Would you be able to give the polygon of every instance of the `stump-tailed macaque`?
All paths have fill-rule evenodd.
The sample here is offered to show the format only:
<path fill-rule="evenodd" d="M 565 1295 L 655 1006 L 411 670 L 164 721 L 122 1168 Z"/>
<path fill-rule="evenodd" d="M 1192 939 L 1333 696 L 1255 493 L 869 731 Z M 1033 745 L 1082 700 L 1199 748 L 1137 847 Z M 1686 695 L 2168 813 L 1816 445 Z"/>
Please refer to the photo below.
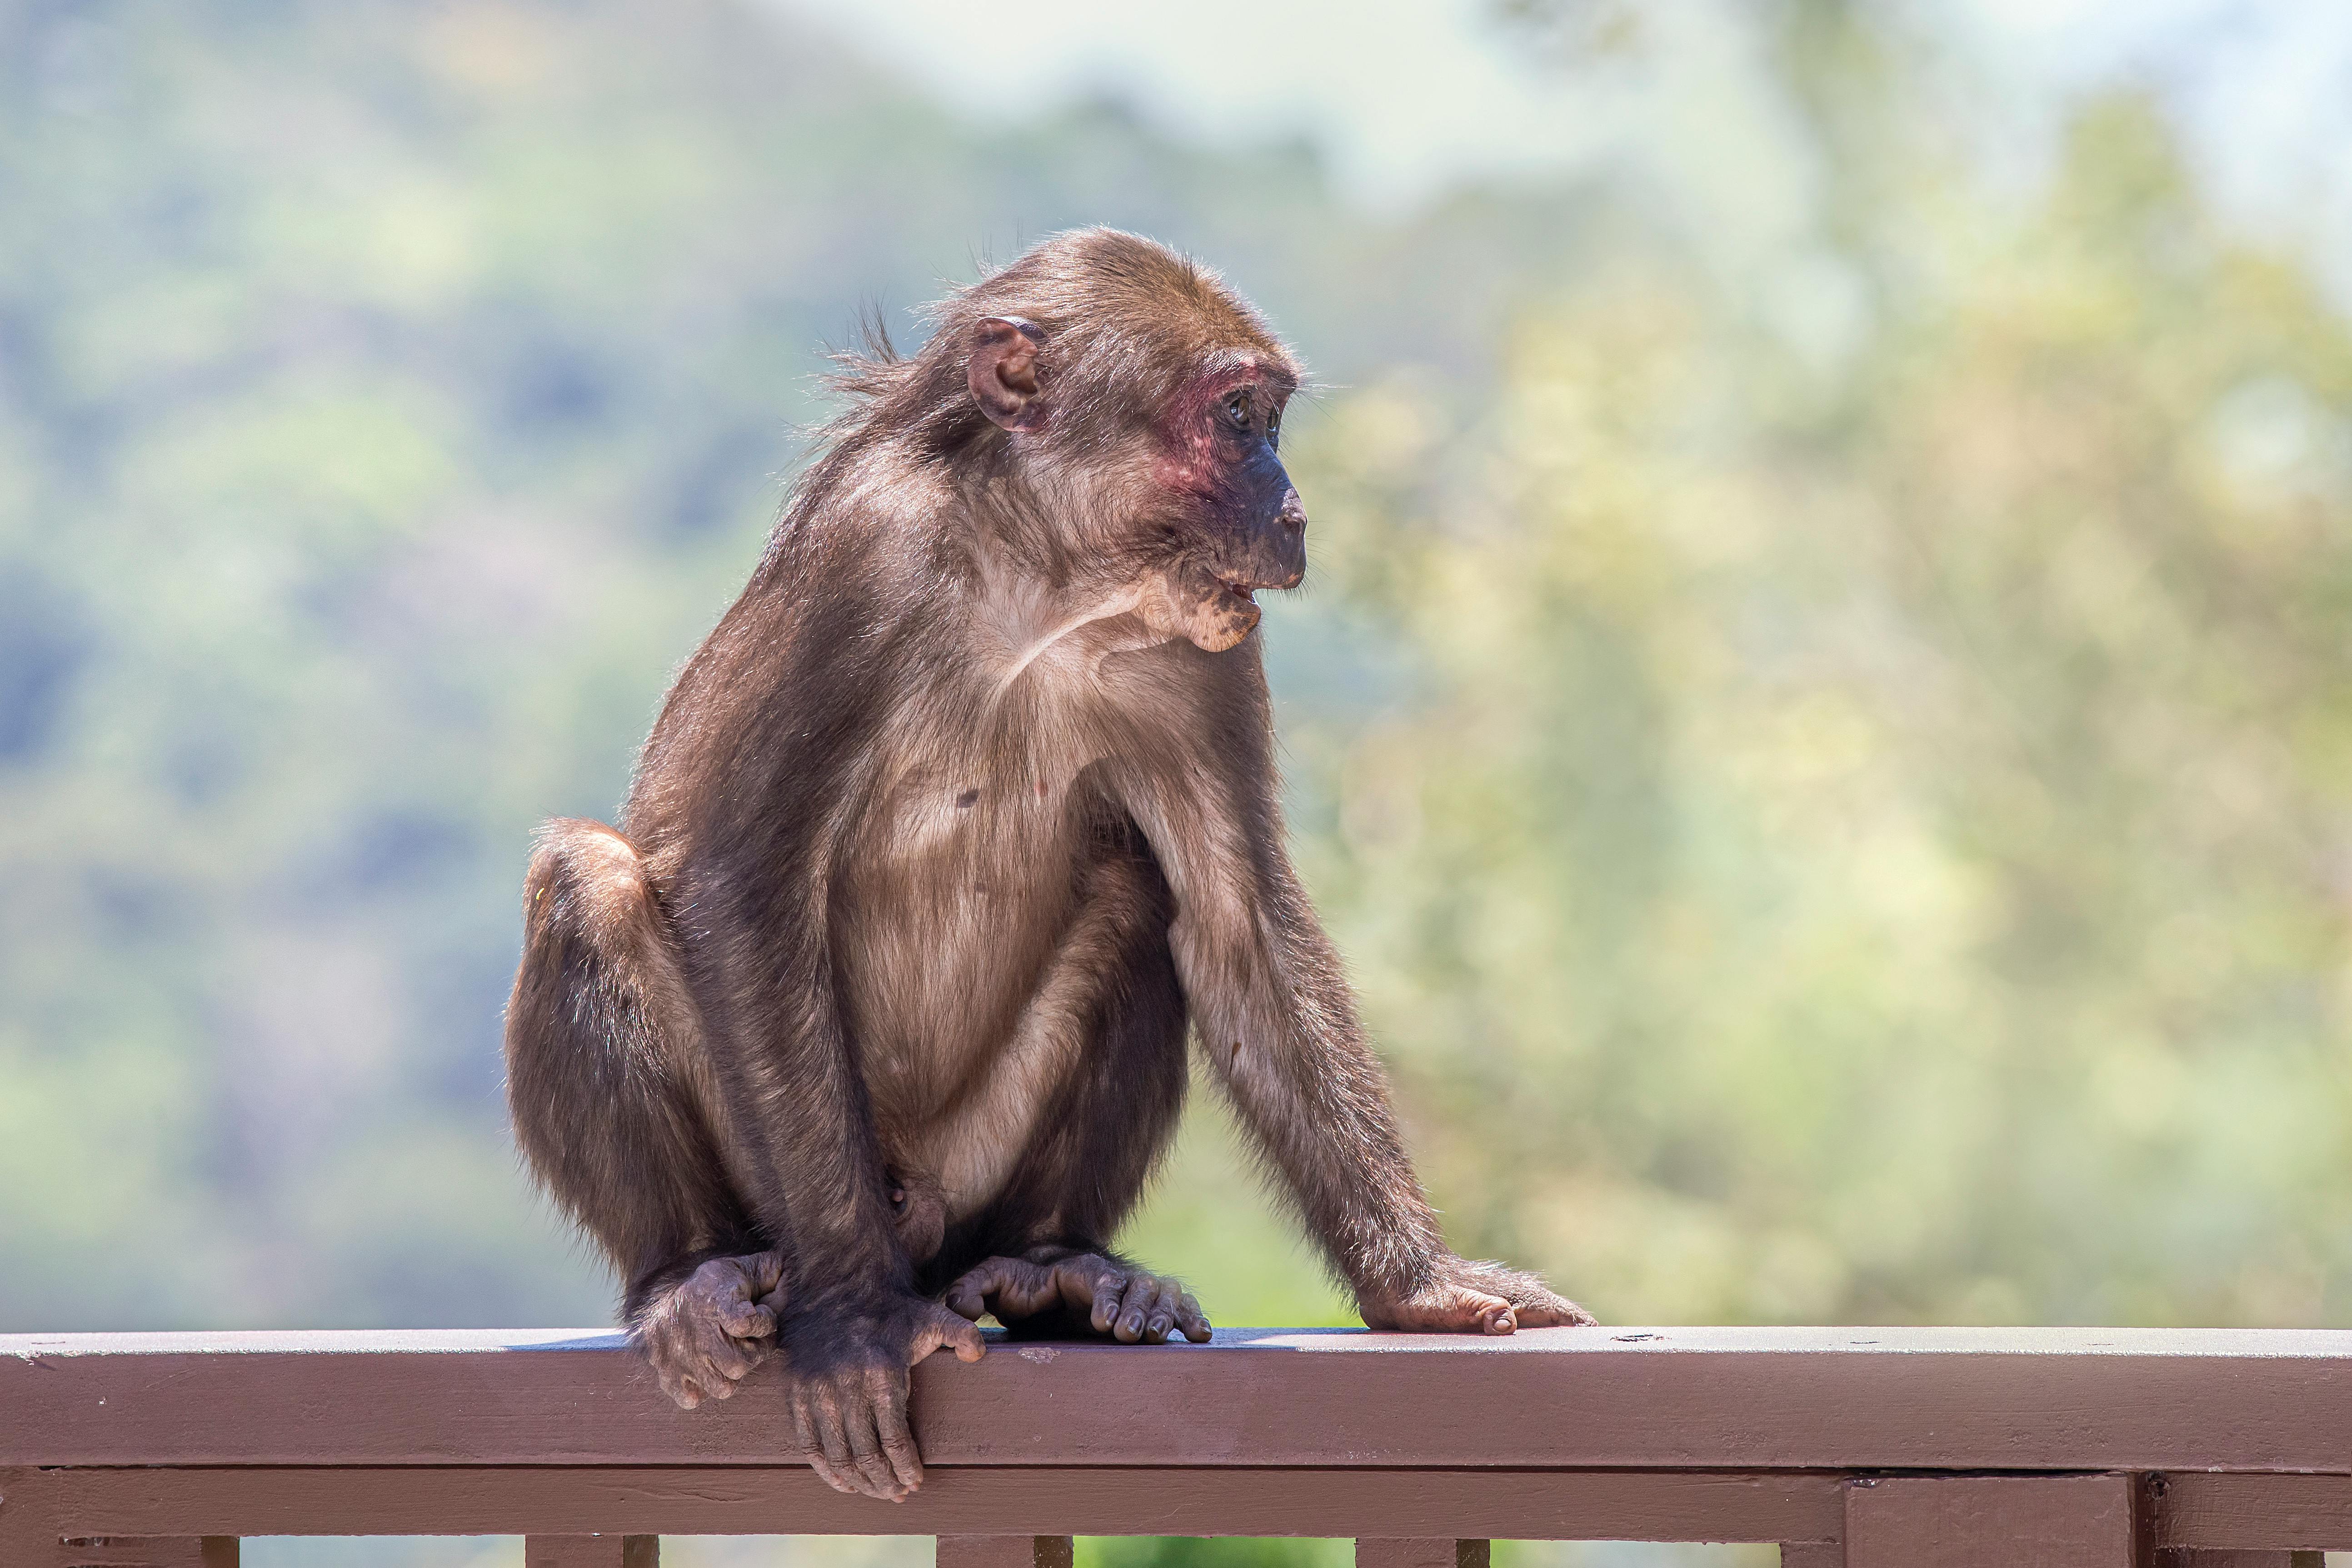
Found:
<path fill-rule="evenodd" d="M 1307 516 L 1278 455 L 1280 424 L 1301 372 L 1256 312 L 1215 276 L 1144 238 L 1097 229 L 1059 236 L 938 306 L 929 342 L 905 358 L 882 344 L 845 364 L 846 405 L 792 492 L 751 584 L 677 679 L 642 754 L 619 828 L 561 820 L 543 830 L 525 883 L 525 948 L 507 1020 L 509 1092 L 517 1137 L 541 1182 L 606 1252 L 625 1283 L 625 1321 L 679 1405 L 722 1396 L 771 1350 L 781 1357 L 793 1435 L 835 1488 L 898 1499 L 921 1479 L 906 1410 L 908 1365 L 942 1346 L 976 1360 L 984 1311 L 1013 1327 L 1150 1342 L 1210 1337 L 1195 1299 L 1110 1250 L 1178 1124 L 1191 1035 L 1287 1198 L 1373 1327 L 1488 1332 L 1591 1321 L 1530 1275 L 1449 1253 L 1414 1175 L 1339 965 L 1286 855 L 1254 592 L 1301 582 Z"/>

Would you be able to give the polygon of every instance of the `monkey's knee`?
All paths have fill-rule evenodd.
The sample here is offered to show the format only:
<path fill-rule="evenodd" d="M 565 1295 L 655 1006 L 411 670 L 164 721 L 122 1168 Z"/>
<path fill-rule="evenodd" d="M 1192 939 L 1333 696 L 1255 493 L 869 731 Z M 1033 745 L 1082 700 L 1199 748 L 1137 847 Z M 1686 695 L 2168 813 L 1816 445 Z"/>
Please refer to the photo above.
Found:
<path fill-rule="evenodd" d="M 543 826 L 537 836 L 525 883 L 524 910 L 527 927 L 536 936 L 558 922 L 578 926 L 596 934 L 635 936 L 656 913 L 653 891 L 635 847 L 621 833 L 600 823 L 583 819 L 553 819 Z"/>
<path fill-rule="evenodd" d="M 604 1047 L 639 1047 L 665 1056 L 688 1048 L 700 1035 L 667 921 L 636 849 L 623 835 L 601 823 L 559 818 L 541 827 L 527 873 L 524 894 L 525 945 L 509 1019 L 509 1053 L 541 1042 L 551 1046 L 585 1027 Z"/>
<path fill-rule="evenodd" d="M 740 1229 L 740 1213 L 716 1151 L 698 1055 L 703 1036 L 665 917 L 635 850 L 624 837 L 599 823 L 557 820 L 541 830 L 525 885 L 525 943 L 506 1025 L 507 1096 L 518 1141 L 541 1183 L 625 1271 L 709 1246 Z"/>

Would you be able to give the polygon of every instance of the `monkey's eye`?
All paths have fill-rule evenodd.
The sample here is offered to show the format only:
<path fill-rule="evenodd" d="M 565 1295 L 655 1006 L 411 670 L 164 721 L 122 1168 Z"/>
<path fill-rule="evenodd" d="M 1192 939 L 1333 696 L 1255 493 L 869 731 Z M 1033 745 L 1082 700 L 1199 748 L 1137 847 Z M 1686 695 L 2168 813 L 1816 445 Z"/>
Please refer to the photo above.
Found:
<path fill-rule="evenodd" d="M 1227 418 L 1236 429 L 1248 430 L 1250 424 L 1251 405 L 1249 395 L 1245 390 L 1233 394 L 1226 401 L 1223 407 Z"/>
<path fill-rule="evenodd" d="M 1266 426 L 1266 440 L 1268 445 L 1278 447 L 1283 412 L 1278 406 L 1269 416 Z"/>

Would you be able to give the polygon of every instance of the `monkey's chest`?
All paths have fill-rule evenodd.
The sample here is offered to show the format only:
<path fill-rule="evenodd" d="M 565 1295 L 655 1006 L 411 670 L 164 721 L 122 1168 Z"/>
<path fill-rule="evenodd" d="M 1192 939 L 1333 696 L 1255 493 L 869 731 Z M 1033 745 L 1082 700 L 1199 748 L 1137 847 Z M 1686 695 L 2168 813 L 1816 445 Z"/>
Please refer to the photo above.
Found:
<path fill-rule="evenodd" d="M 1074 785 L 1076 769 L 932 770 L 903 784 L 866 836 L 843 906 L 845 928 L 836 951 L 853 1030 L 886 1153 L 900 1173 L 939 1182 L 951 1218 L 961 1218 L 993 1197 L 1031 1134 L 1040 1109 L 1081 1064 L 1101 988 L 1116 982 L 1102 963 L 1118 859 L 1103 849 L 1097 810 Z"/>

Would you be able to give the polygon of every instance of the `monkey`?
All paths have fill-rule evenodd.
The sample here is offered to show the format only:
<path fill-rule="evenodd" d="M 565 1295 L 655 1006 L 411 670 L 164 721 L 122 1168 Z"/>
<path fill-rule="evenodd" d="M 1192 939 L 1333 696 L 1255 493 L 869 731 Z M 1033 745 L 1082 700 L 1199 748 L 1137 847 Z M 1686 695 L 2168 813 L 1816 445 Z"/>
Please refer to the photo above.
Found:
<path fill-rule="evenodd" d="M 676 677 L 640 755 L 617 826 L 561 819 L 541 830 L 524 883 L 524 943 L 504 1033 L 511 1125 L 530 1169 L 614 1267 L 628 1331 L 679 1405 L 724 1397 L 766 1356 L 780 1357 L 792 1436 L 835 1489 L 902 1500 L 923 1477 L 906 1413 L 909 1366 L 940 1348 L 976 1361 L 986 1313 L 1014 1331 L 1205 1342 L 1213 1331 L 1195 1297 L 1112 1249 L 1175 1131 L 1196 1047 L 1286 1202 L 1375 1329 L 1488 1332 L 1593 1321 L 1531 1274 L 1454 1255 L 1419 1184 L 1340 963 L 1286 855 L 1255 595 L 1303 581 L 1307 515 L 1280 457 L 1281 423 L 1304 372 L 1256 309 L 1210 268 L 1138 235 L 1090 228 L 1055 236 L 932 307 L 928 341 L 903 355 L 879 332 L 840 363 L 841 412 L 821 430 L 745 589 Z"/>

